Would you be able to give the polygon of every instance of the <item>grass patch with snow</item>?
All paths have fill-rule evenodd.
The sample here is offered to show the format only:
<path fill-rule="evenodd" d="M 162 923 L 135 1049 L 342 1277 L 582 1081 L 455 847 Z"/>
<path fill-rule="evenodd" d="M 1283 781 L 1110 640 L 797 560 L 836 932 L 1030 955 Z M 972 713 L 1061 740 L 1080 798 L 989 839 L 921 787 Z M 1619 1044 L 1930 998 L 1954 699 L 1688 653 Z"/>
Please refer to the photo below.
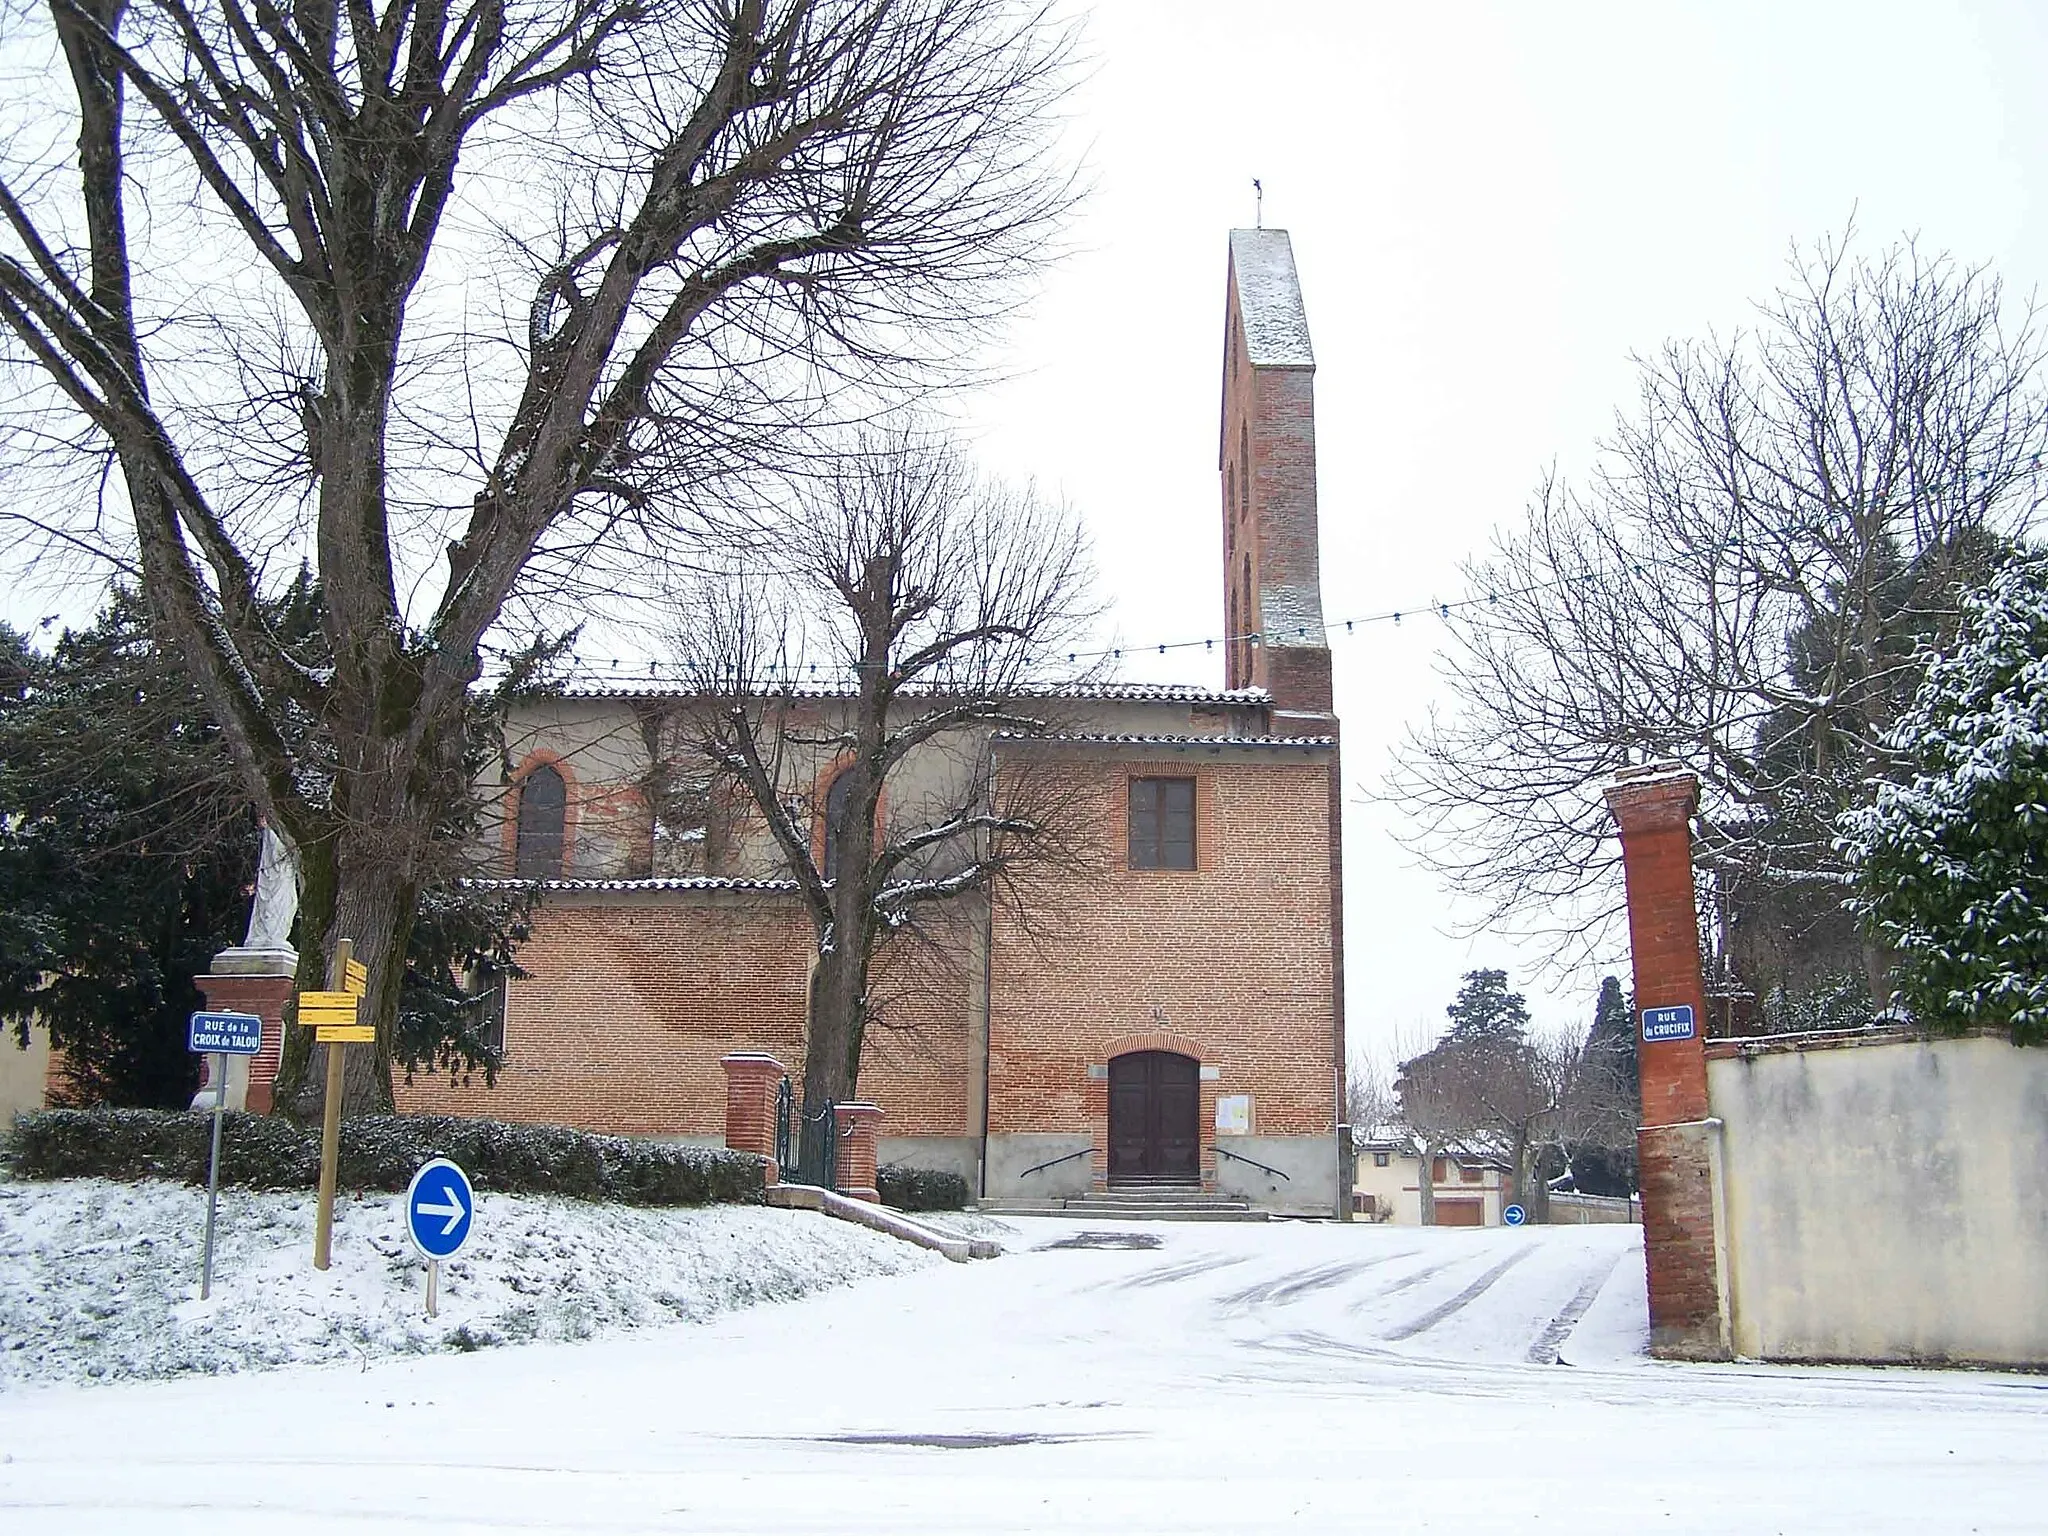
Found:
<path fill-rule="evenodd" d="M 424 1267 L 403 1232 L 400 1195 L 345 1196 L 337 1200 L 332 1267 L 322 1274 L 310 1262 L 315 1199 L 309 1193 L 222 1190 L 211 1300 L 198 1301 L 205 1193 L 182 1183 L 82 1180 L 0 1183 L 0 1384 L 156 1378 L 589 1337 L 600 1332 L 704 1320 L 757 1303 L 792 1300 L 832 1286 L 945 1262 L 924 1249 L 821 1215 L 751 1206 L 669 1209 L 601 1205 L 555 1197 L 478 1193 L 474 1235 L 462 1255 L 442 1265 L 438 1318 L 424 1316 Z"/>

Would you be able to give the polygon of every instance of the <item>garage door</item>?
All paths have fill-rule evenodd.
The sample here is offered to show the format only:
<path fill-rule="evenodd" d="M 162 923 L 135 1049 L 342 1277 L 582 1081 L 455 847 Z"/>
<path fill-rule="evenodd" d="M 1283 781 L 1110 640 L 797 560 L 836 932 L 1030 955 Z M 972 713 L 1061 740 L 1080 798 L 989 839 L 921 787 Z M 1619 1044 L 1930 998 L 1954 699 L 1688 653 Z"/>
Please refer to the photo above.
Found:
<path fill-rule="evenodd" d="M 1458 1200 L 1438 1198 L 1435 1203 L 1435 1223 L 1440 1226 L 1463 1227 L 1478 1227 L 1483 1225 L 1483 1202 L 1475 1200 Z"/>

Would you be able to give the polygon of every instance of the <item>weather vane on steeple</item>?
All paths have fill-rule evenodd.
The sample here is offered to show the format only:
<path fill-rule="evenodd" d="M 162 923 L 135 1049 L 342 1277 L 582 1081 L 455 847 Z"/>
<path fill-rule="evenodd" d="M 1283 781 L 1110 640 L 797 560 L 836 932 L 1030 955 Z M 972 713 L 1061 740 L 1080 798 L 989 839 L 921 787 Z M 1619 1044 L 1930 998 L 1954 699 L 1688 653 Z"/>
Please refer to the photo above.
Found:
<path fill-rule="evenodd" d="M 1255 227 L 1262 229 L 1263 225 L 1262 209 L 1263 205 L 1263 191 L 1261 179 L 1255 177 L 1251 180 L 1255 194 Z"/>

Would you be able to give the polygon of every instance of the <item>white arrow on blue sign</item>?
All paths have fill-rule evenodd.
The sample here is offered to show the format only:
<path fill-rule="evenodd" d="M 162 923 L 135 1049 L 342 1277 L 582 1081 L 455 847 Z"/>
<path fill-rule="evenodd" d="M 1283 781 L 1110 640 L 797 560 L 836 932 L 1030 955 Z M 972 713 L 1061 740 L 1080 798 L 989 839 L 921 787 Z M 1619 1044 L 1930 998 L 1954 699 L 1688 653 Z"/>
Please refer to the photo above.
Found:
<path fill-rule="evenodd" d="M 1524 1224 L 1527 1219 L 1526 1209 L 1519 1204 L 1510 1204 L 1503 1209 L 1502 1218 L 1506 1225 L 1512 1227 L 1518 1227 Z"/>
<path fill-rule="evenodd" d="M 474 1210 L 474 1195 L 468 1178 L 456 1164 L 445 1159 L 433 1159 L 418 1169 L 408 1188 L 405 1207 L 408 1232 L 415 1248 L 428 1260 L 447 1259 L 460 1250 L 470 1235 Z"/>
<path fill-rule="evenodd" d="M 219 1012 L 199 1011 L 190 1015 L 188 1025 L 188 1051 L 196 1053 L 255 1055 L 261 1048 L 262 1022 L 258 1016 L 235 1012 Z"/>

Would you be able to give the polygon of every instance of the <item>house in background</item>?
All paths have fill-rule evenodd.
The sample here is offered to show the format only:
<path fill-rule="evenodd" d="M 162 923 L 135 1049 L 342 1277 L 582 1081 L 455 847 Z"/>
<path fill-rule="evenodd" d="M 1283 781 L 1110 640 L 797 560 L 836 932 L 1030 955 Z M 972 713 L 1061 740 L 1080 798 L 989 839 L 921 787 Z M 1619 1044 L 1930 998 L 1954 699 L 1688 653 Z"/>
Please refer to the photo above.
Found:
<path fill-rule="evenodd" d="M 1411 1132 L 1381 1126 L 1354 1132 L 1356 1159 L 1353 1180 L 1353 1212 L 1363 1219 L 1406 1225 L 1422 1225 L 1421 1184 L 1424 1147 Z M 1431 1160 L 1430 1175 L 1437 1226 L 1501 1226 L 1513 1167 L 1508 1159 L 1484 1147 L 1462 1145 L 1448 1148 Z"/>
<path fill-rule="evenodd" d="M 1287 233 L 1242 229 L 1231 234 L 1219 454 L 1226 674 L 1224 689 L 1117 684 L 1051 692 L 1033 702 L 1057 722 L 1044 734 L 932 741 L 891 774 L 884 805 L 913 806 L 972 761 L 992 760 L 994 773 L 1060 774 L 1089 860 L 1041 874 L 1022 913 L 973 897 L 955 910 L 947 964 L 882 972 L 891 1018 L 866 1039 L 858 1092 L 881 1107 L 881 1161 L 957 1170 L 986 1198 L 1044 1199 L 1110 1186 L 1197 1186 L 1276 1210 L 1332 1215 L 1343 1201 L 1337 1127 L 1344 1066 L 1339 828 L 1342 788 L 1319 584 L 1312 353 Z M 767 827 L 690 755 L 686 691 L 653 683 L 579 688 L 522 706 L 507 727 L 510 774 L 488 788 L 501 813 L 490 839 L 502 880 L 537 883 L 544 898 L 503 1005 L 504 1066 L 494 1086 L 426 1073 L 399 1088 L 400 1107 L 713 1142 L 724 1124 L 726 1054 L 767 1051 L 795 1072 L 801 1060 L 812 934 Z M 800 767 L 809 805 L 827 806 L 838 764 L 825 747 Z M 847 696 L 825 687 L 802 694 L 819 739 L 829 739 Z"/>

